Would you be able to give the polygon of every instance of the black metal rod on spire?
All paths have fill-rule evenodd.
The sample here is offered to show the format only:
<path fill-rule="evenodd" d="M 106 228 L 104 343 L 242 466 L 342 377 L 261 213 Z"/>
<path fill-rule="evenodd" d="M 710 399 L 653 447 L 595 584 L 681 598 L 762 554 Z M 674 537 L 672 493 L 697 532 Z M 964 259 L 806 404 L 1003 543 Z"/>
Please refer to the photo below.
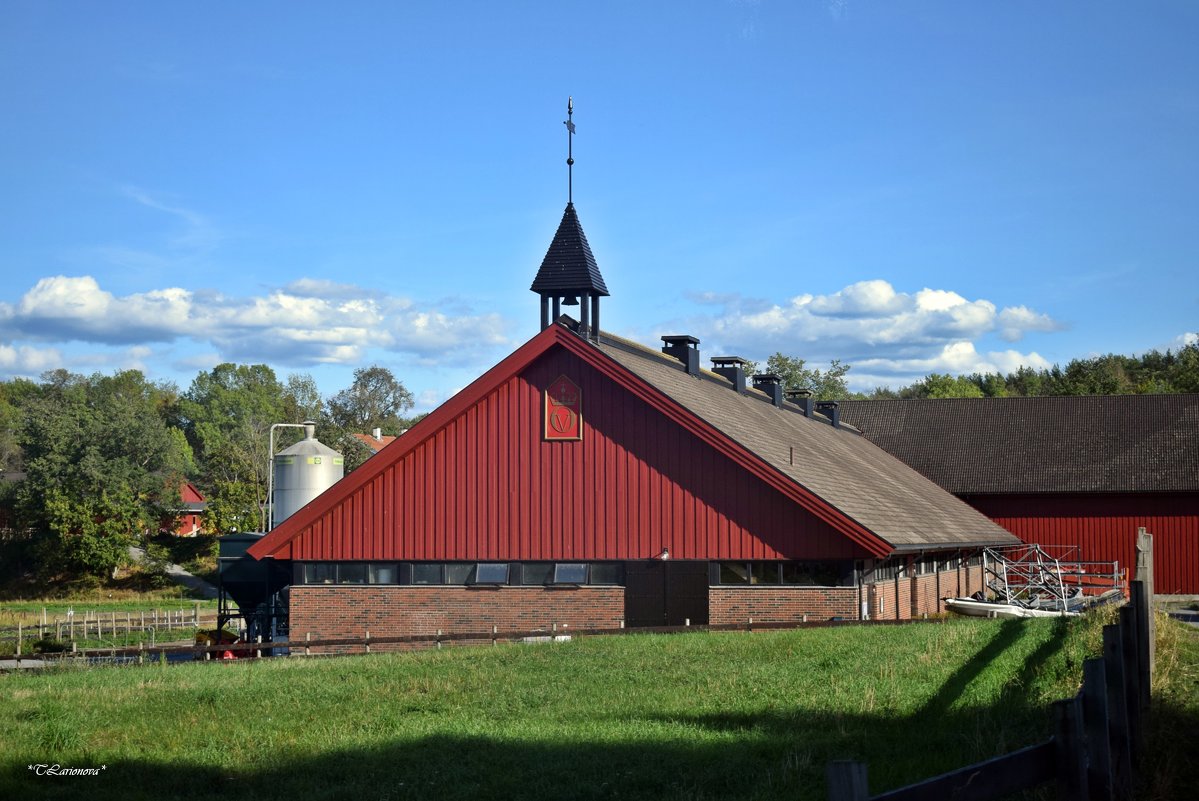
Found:
<path fill-rule="evenodd" d="M 575 126 L 572 121 L 573 107 L 573 98 L 568 95 L 568 120 L 564 122 L 568 131 L 568 157 L 567 161 L 568 169 L 568 205 L 573 202 L 572 196 L 573 192 L 573 165 L 574 163 L 572 150 L 573 136 L 575 132 Z"/>

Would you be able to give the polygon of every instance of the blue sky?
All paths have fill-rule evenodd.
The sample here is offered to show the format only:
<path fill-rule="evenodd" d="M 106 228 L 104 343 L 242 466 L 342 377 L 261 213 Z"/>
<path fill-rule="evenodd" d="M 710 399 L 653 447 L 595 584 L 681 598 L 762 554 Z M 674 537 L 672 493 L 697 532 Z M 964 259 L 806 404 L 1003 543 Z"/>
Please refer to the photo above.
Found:
<path fill-rule="evenodd" d="M 565 98 L 575 96 L 575 205 L 612 295 L 603 310 L 605 328 L 653 345 L 664 332 L 698 335 L 705 356 L 732 352 L 759 360 L 779 350 L 822 366 L 835 357 L 851 363 L 851 387 L 902 386 L 928 373 L 1041 367 L 1106 352 L 1133 353 L 1195 341 L 1199 317 L 1199 6 L 1191 2 L 761 2 L 67 3 L 9 1 L 0 6 L 0 184 L 0 378 L 61 367 L 84 373 L 133 367 L 186 388 L 197 371 L 224 361 L 266 362 L 280 374 L 310 372 L 327 395 L 348 385 L 355 366 L 387 365 L 430 409 L 537 332 L 538 300 L 528 289 L 566 204 Z"/>

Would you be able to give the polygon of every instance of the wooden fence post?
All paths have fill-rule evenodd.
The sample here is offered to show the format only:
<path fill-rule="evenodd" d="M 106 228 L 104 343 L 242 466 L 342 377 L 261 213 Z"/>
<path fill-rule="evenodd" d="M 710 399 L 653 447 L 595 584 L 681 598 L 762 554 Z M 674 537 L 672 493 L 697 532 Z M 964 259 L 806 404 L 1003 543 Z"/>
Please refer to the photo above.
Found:
<path fill-rule="evenodd" d="M 1124 682 L 1127 707 L 1129 740 L 1134 753 L 1139 753 L 1142 746 L 1140 691 L 1141 676 L 1138 669 L 1137 646 L 1137 622 L 1135 609 L 1130 605 L 1125 605 L 1119 609 L 1119 626 L 1121 634 L 1121 658 L 1124 668 Z"/>
<path fill-rule="evenodd" d="M 1155 670 L 1155 638 L 1156 628 L 1153 616 L 1154 587 L 1153 536 L 1143 527 L 1139 527 L 1137 532 L 1136 549 L 1136 581 L 1140 582 L 1144 588 L 1148 613 L 1145 619 L 1147 626 L 1148 652 L 1148 669 L 1150 678 Z"/>
<path fill-rule="evenodd" d="M 1082 702 L 1087 744 L 1087 769 L 1089 796 L 1092 801 L 1112 801 L 1113 789 L 1110 732 L 1105 664 L 1103 657 L 1084 660 L 1083 670 Z"/>
<path fill-rule="evenodd" d="M 1105 663 L 1105 680 L 1108 697 L 1108 713 L 1110 725 L 1110 738 L 1114 779 L 1117 795 L 1121 798 L 1131 798 L 1132 781 L 1131 746 L 1129 731 L 1128 702 L 1126 689 L 1125 666 L 1122 656 L 1122 642 L 1120 626 L 1114 624 L 1103 627 L 1103 652 Z"/>
<path fill-rule="evenodd" d="M 311 656 L 310 647 L 308 644 L 311 639 L 311 633 L 306 631 L 305 635 L 305 639 L 304 656 Z"/>
<path fill-rule="evenodd" d="M 364 639 L 365 646 L 365 653 L 370 654 L 371 652 L 370 638 L 370 634 L 369 629 L 365 629 L 365 641 Z"/>
<path fill-rule="evenodd" d="M 1134 581 L 1131 586 L 1132 602 L 1136 617 L 1136 650 L 1137 668 L 1140 678 L 1140 691 L 1138 700 L 1142 710 L 1148 710 L 1150 705 L 1151 689 L 1150 681 L 1152 673 L 1151 630 L 1151 619 L 1152 613 L 1144 582 Z"/>
<path fill-rule="evenodd" d="M 826 779 L 828 790 L 828 801 L 868 801 L 869 797 L 868 786 L 868 769 L 865 763 L 852 760 L 835 760 L 828 763 L 826 770 Z"/>
<path fill-rule="evenodd" d="M 1084 801 L 1087 797 L 1087 774 L 1080 698 L 1076 696 L 1070 699 L 1053 702 L 1055 757 L 1057 768 L 1057 787 L 1059 801 Z"/>

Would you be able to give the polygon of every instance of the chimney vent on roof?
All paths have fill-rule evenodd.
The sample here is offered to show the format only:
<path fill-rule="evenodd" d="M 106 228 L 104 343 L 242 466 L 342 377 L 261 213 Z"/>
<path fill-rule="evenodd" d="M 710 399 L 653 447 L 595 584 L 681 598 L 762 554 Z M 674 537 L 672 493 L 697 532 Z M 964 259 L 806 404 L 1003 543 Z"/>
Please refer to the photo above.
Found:
<path fill-rule="evenodd" d="M 372 432 L 373 438 L 376 440 L 382 440 L 382 435 L 381 428 L 375 427 Z"/>
<path fill-rule="evenodd" d="M 679 360 L 684 366 L 687 373 L 694 376 L 698 376 L 700 371 L 700 354 L 698 348 L 700 339 L 687 335 L 667 335 L 661 337 L 664 344 L 662 352 Z"/>
<path fill-rule="evenodd" d="M 836 401 L 821 401 L 816 403 L 816 410 L 830 419 L 831 423 L 834 428 L 840 428 L 840 422 L 839 403 Z"/>
<path fill-rule="evenodd" d="M 777 407 L 781 408 L 783 400 L 783 387 L 781 379 L 777 374 L 755 374 L 752 379 L 754 388 L 764 392 L 771 397 L 772 403 Z"/>
<path fill-rule="evenodd" d="M 746 359 L 736 356 L 719 356 L 711 358 L 714 372 L 724 377 L 733 383 L 735 391 L 740 394 L 746 391 L 746 372 L 745 367 L 749 364 Z"/>
<path fill-rule="evenodd" d="M 811 390 L 806 388 L 792 388 L 785 390 L 785 398 L 802 409 L 805 417 L 812 418 L 814 411 L 814 402 Z"/>

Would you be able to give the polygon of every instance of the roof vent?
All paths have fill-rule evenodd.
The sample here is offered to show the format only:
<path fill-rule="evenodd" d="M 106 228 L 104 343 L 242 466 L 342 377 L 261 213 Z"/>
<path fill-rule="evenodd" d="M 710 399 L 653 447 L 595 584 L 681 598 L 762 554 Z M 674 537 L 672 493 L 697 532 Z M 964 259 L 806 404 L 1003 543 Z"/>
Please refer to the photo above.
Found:
<path fill-rule="evenodd" d="M 746 389 L 746 366 L 750 363 L 746 359 L 736 356 L 720 356 L 711 358 L 713 372 L 724 377 L 733 383 L 735 390 L 739 393 L 744 393 Z"/>
<path fill-rule="evenodd" d="M 791 388 L 784 391 L 785 399 L 801 408 L 805 417 L 812 418 L 814 411 L 814 402 L 812 390 L 805 388 Z"/>
<path fill-rule="evenodd" d="M 755 374 L 752 379 L 754 388 L 759 390 L 770 396 L 773 404 L 781 409 L 783 400 L 783 387 L 781 379 L 777 374 Z"/>
<path fill-rule="evenodd" d="M 840 422 L 839 403 L 836 401 L 820 401 L 816 403 L 816 410 L 830 419 L 831 423 L 834 428 L 840 428 Z"/>
<path fill-rule="evenodd" d="M 698 348 L 700 339 L 687 335 L 667 335 L 661 337 L 664 344 L 662 352 L 679 360 L 684 366 L 687 373 L 694 376 L 698 376 L 700 371 L 699 363 L 700 355 Z"/>

